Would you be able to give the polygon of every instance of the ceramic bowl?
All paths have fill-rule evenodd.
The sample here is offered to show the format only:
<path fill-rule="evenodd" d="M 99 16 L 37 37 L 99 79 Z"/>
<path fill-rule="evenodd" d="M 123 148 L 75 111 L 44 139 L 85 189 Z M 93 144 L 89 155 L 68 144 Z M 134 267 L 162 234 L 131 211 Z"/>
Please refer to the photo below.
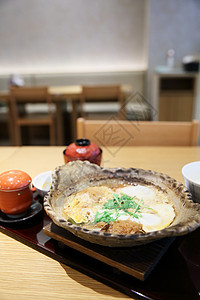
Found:
<path fill-rule="evenodd" d="M 185 186 L 167 175 L 150 170 L 131 168 L 127 169 L 123 168 L 102 168 L 95 164 L 92 164 L 87 161 L 75 161 L 67 164 L 56 169 L 53 173 L 53 177 L 52 186 L 49 193 L 44 197 L 44 207 L 47 213 L 55 224 L 66 229 L 75 235 L 89 242 L 111 247 L 130 247 L 148 243 L 163 238 L 173 236 L 183 235 L 193 231 L 200 226 L 200 204 L 193 202 L 190 194 Z M 141 184 L 145 186 L 153 186 L 167 194 L 172 202 L 176 215 L 172 223 L 167 227 L 161 230 L 138 234 L 126 234 L 108 233 L 85 228 L 79 224 L 75 224 L 64 218 L 63 213 L 63 207 L 66 202 L 67 197 L 91 186 L 108 184 L 111 182 L 119 182 Z"/>
<path fill-rule="evenodd" d="M 22 214 L 27 211 L 30 206 L 32 202 L 31 177 L 26 173 L 22 171 L 18 170 L 10 170 L 0 174 L 0 210 L 4 213 L 11 216 L 16 216 Z"/>
<path fill-rule="evenodd" d="M 102 158 L 102 149 L 98 147 L 98 146 L 87 139 L 77 139 L 74 143 L 70 144 L 63 152 L 63 155 L 65 163 L 78 160 L 84 161 L 86 160 L 92 163 L 96 164 L 100 166 Z"/>
<path fill-rule="evenodd" d="M 51 186 L 52 180 L 52 171 L 48 171 L 41 173 L 36 176 L 33 180 L 33 185 L 36 189 L 36 190 L 40 196 L 44 197 L 45 195 L 49 190 Z"/>
<path fill-rule="evenodd" d="M 185 184 L 189 191 L 191 192 L 193 200 L 200 203 L 200 161 L 195 161 L 197 162 L 192 162 L 186 165 L 182 168 L 182 174 L 184 178 Z"/>
<path fill-rule="evenodd" d="M 94 163 L 100 166 L 101 165 L 102 155 L 102 151 L 100 148 L 100 153 L 94 157 L 92 158 L 75 157 L 68 155 L 66 155 L 65 150 L 66 152 L 66 148 L 63 152 L 63 156 L 65 164 L 66 163 L 70 163 L 68 162 L 79 160 L 84 161 L 86 160 L 92 163 Z"/>

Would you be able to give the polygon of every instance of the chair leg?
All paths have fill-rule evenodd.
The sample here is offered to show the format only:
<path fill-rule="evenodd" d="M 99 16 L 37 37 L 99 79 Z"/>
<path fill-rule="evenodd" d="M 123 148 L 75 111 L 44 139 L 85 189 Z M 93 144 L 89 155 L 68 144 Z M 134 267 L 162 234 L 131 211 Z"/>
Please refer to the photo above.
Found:
<path fill-rule="evenodd" d="M 21 136 L 21 127 L 18 125 L 16 125 L 14 131 L 15 129 L 15 145 L 17 146 L 21 146 L 22 145 Z"/>
<path fill-rule="evenodd" d="M 11 101 L 9 101 L 8 105 L 9 109 L 8 116 L 9 132 L 10 139 L 11 145 L 15 145 L 16 142 L 15 137 L 15 126 L 14 122 L 13 111 L 11 103 Z"/>
<path fill-rule="evenodd" d="M 55 129 L 54 122 L 49 126 L 50 138 L 50 144 L 51 146 L 55 146 L 56 144 L 56 133 Z"/>
<path fill-rule="evenodd" d="M 57 144 L 58 145 L 63 145 L 64 138 L 63 133 L 64 130 L 63 127 L 62 108 L 62 104 L 59 100 L 56 104 L 56 112 L 54 125 L 56 122 Z"/>

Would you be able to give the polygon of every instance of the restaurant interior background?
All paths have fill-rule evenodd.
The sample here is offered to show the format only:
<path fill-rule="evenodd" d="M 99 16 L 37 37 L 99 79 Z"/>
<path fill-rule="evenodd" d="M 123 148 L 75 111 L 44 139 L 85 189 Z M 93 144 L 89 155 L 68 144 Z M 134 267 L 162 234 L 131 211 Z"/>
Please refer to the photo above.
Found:
<path fill-rule="evenodd" d="M 36 0 L 32 1 L 20 0 L 0 0 L 0 92 L 8 89 L 11 74 L 19 74 L 24 81 L 25 85 L 46 85 L 50 86 L 94 84 L 126 84 L 131 85 L 133 92 L 143 96 L 146 103 L 154 108 L 156 112 L 155 119 L 159 113 L 157 105 L 160 97 L 173 97 L 180 104 L 180 97 L 184 97 L 185 87 L 183 64 L 183 58 L 188 55 L 200 56 L 200 0 L 192 0 L 95 0 Z M 197 72 L 187 72 L 186 79 L 191 76 L 194 81 L 186 83 L 190 99 L 194 100 L 192 118 L 200 120 L 200 77 Z M 6 126 L 7 114 L 6 107 L 0 102 L 0 145 L 9 145 L 8 132 Z M 69 143 L 68 134 L 70 127 L 69 117 L 71 109 L 68 105 L 64 114 L 65 133 L 66 137 L 65 142 Z M 163 73 L 167 80 L 163 82 L 163 91 L 158 90 L 156 79 L 163 78 Z M 173 49 L 171 58 L 168 50 Z M 176 93 L 181 90 L 181 95 Z"/>

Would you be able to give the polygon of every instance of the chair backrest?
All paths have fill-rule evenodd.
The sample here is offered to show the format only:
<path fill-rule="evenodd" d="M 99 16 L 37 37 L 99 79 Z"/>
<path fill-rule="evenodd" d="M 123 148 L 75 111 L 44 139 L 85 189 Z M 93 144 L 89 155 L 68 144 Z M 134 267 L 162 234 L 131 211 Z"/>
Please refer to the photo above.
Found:
<path fill-rule="evenodd" d="M 128 121 L 113 119 L 108 120 L 104 121 L 100 120 L 86 120 L 83 118 L 79 118 L 77 121 L 77 138 L 87 138 L 100 146 L 170 146 L 196 146 L 198 143 L 198 134 L 199 122 L 195 120 L 188 122 L 179 122 L 157 121 Z"/>
<path fill-rule="evenodd" d="M 42 103 L 47 104 L 47 112 L 51 117 L 52 113 L 52 101 L 49 93 L 48 92 L 48 87 L 44 86 L 28 87 L 17 87 L 13 86 L 10 90 L 11 100 L 11 104 L 13 107 L 13 112 L 18 118 L 18 114 L 17 105 L 20 103 L 25 105 L 26 104 L 31 104 Z"/>
<path fill-rule="evenodd" d="M 13 86 L 10 91 L 11 93 L 11 97 L 15 99 L 16 101 L 34 103 L 45 102 L 49 103 L 51 102 L 51 98 L 49 96 L 48 91 L 48 87 L 44 86 L 36 87 L 17 87 Z"/>
<path fill-rule="evenodd" d="M 121 92 L 120 85 L 100 85 L 96 86 L 90 85 L 92 86 L 83 86 L 82 88 L 82 92 L 84 100 L 91 101 L 95 101 L 102 100 L 107 101 L 114 100 L 118 101 L 119 97 L 120 99 Z"/>
<path fill-rule="evenodd" d="M 96 102 L 100 103 L 111 102 L 115 102 L 119 103 L 120 107 L 120 109 L 123 104 L 123 92 L 122 94 L 120 85 L 91 85 L 87 86 L 83 85 L 82 88 L 81 107 L 81 115 L 84 116 L 84 103 L 87 102 Z"/>

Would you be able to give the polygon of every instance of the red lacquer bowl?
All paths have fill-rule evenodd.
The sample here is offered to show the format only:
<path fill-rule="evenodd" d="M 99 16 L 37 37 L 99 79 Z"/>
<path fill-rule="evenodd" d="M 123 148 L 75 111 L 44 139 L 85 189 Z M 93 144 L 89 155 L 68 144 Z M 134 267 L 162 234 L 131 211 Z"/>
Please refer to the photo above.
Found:
<path fill-rule="evenodd" d="M 71 161 L 80 160 L 82 161 L 87 160 L 100 166 L 102 157 L 102 152 L 101 148 L 100 148 L 89 140 L 87 139 L 77 139 L 75 142 L 75 143 L 70 144 L 63 152 L 64 159 L 65 163 L 67 163 Z"/>
<path fill-rule="evenodd" d="M 16 215 L 24 213 L 28 209 L 32 202 L 31 177 L 26 173 L 22 171 L 18 170 L 10 170 L 0 174 L 0 210 L 4 213 L 10 215 Z"/>

